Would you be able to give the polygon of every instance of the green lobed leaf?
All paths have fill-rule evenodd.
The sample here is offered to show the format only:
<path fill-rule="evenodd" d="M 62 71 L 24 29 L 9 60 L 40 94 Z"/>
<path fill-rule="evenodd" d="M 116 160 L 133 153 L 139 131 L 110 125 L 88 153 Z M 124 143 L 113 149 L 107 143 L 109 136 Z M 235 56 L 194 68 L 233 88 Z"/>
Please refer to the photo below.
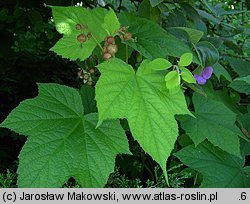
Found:
<path fill-rule="evenodd" d="M 234 155 L 241 157 L 240 150 L 239 135 L 242 135 L 240 131 L 235 124 L 236 118 L 236 114 L 229 109 L 223 104 L 220 102 L 209 99 L 208 100 L 195 92 L 192 98 L 195 110 L 194 114 L 196 118 L 189 117 L 184 121 L 181 122 L 181 126 L 186 132 L 194 142 L 196 146 L 197 145 L 206 139 L 207 139 L 214 145 L 219 147 L 223 150 L 228 152 Z"/>
<path fill-rule="evenodd" d="M 184 66 L 182 67 L 190 65 L 192 63 L 193 57 L 192 53 L 184 53 L 180 58 L 180 60 L 178 64 L 181 66 Z"/>
<path fill-rule="evenodd" d="M 108 35 L 110 35 L 114 36 L 116 32 L 121 26 L 119 21 L 114 11 L 110 8 L 109 12 L 105 15 L 104 20 L 104 24 L 102 24 L 102 27 L 107 31 Z"/>
<path fill-rule="evenodd" d="M 165 86 L 164 75 L 165 71 L 153 70 L 149 60 L 144 60 L 141 64 L 136 73 L 131 66 L 120 60 L 114 58 L 97 66 L 101 73 L 101 75 L 96 86 L 96 97 L 99 114 L 99 125 L 106 119 L 125 118 L 128 120 L 129 126 L 133 136 L 139 143 L 144 150 L 156 161 L 160 164 L 165 176 L 167 176 L 166 167 L 166 161 L 170 154 L 174 146 L 178 133 L 178 127 L 174 116 L 177 114 L 190 114 L 186 106 L 184 95 L 181 91 L 173 95 L 169 95 Z"/>
<path fill-rule="evenodd" d="M 97 8 L 90 10 L 88 10 L 82 7 L 66 7 L 52 6 L 53 19 L 55 23 L 57 29 L 59 33 L 63 34 L 63 36 L 50 50 L 61 56 L 65 58 L 69 58 L 71 60 L 75 60 L 77 59 L 84 60 L 90 56 L 98 43 L 102 42 L 107 34 L 105 30 L 102 26 L 104 22 L 104 18 L 107 13 L 105 9 Z M 88 32 L 91 32 L 92 37 L 82 44 L 77 40 L 77 36 L 83 33 L 87 36 Z M 76 27 L 77 24 L 81 24 L 83 29 L 81 30 L 77 30 Z"/>
<path fill-rule="evenodd" d="M 159 25 L 149 20 L 137 17 L 131 14 L 126 13 L 122 13 L 119 17 L 121 24 L 125 26 L 129 26 L 128 31 L 132 33 L 133 36 L 136 40 L 136 42 L 130 41 L 124 41 L 122 42 L 133 48 L 142 54 L 142 55 L 150 60 L 157 58 L 166 58 L 166 56 L 170 56 L 181 57 L 182 54 L 188 52 L 192 53 L 192 49 L 186 44 L 177 38 L 161 28 Z M 198 59 L 194 53 L 194 62 L 200 64 Z"/>
<path fill-rule="evenodd" d="M 120 153 L 129 153 L 128 144 L 125 134 L 118 121 L 105 121 L 103 125 L 96 129 L 97 120 L 97 114 L 93 113 L 83 116 L 83 106 L 79 92 L 72 88 L 55 84 L 38 84 L 39 88 L 39 94 L 36 98 L 27 100 L 23 102 L 15 109 L 10 114 L 0 127 L 8 128 L 20 134 L 29 136 L 19 156 L 18 179 L 18 187 L 61 187 L 70 177 L 74 177 L 78 183 L 85 187 L 103 187 L 114 168 L 116 155 Z"/>
<path fill-rule="evenodd" d="M 227 153 L 209 143 L 209 142 L 205 141 L 197 146 L 191 145 L 184 148 L 175 154 L 182 162 L 191 168 L 195 169 L 202 173 L 203 177 L 202 183 L 200 187 L 209 188 L 243 188 L 250 187 L 250 174 L 249 167 L 244 167 L 244 160 Z"/>
<path fill-rule="evenodd" d="M 196 83 L 196 81 L 193 75 L 188 69 L 183 67 L 184 68 L 180 67 L 181 71 L 181 76 L 183 80 L 189 83 Z"/>
<path fill-rule="evenodd" d="M 205 85 L 207 86 L 203 86 L 203 89 L 207 95 L 207 98 L 209 98 L 217 101 L 224 104 L 226 107 L 238 115 L 242 113 L 238 110 L 238 106 L 232 98 L 228 95 L 227 91 L 223 90 L 214 90 L 214 87 L 213 89 L 212 84 L 209 84 L 212 86 Z"/>
<path fill-rule="evenodd" d="M 84 109 L 84 114 L 92 113 L 97 112 L 96 101 L 94 100 L 95 98 L 95 92 L 94 88 L 86 84 L 84 84 L 80 89 L 80 93 Z"/>
<path fill-rule="evenodd" d="M 77 41 L 76 36 L 70 35 L 72 36 L 66 36 L 60 39 L 50 50 L 54 52 L 58 55 L 62 56 L 64 58 L 68 58 L 73 61 L 79 59 L 83 61 L 84 60 L 88 58 L 92 53 L 96 46 L 96 44 L 94 40 L 89 40 L 82 45 Z"/>
<path fill-rule="evenodd" d="M 237 91 L 241 93 L 250 94 L 250 75 L 249 75 L 245 77 L 241 77 L 237 78 L 234 80 L 233 81 L 229 86 L 230 87 Z"/>

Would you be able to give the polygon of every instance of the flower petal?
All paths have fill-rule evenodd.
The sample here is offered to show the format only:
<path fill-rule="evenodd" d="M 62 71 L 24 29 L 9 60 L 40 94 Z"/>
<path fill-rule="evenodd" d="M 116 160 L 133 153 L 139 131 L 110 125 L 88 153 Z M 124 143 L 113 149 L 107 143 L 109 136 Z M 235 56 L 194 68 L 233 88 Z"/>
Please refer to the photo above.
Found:
<path fill-rule="evenodd" d="M 197 76 L 199 75 L 194 74 L 194 78 L 195 78 L 198 84 L 202 85 L 206 83 L 206 79 L 205 79 L 201 76 Z"/>
<path fill-rule="evenodd" d="M 213 68 L 210 66 L 208 67 L 207 67 L 203 70 L 202 75 L 202 76 L 204 79 L 208 79 L 212 76 L 213 72 Z"/>

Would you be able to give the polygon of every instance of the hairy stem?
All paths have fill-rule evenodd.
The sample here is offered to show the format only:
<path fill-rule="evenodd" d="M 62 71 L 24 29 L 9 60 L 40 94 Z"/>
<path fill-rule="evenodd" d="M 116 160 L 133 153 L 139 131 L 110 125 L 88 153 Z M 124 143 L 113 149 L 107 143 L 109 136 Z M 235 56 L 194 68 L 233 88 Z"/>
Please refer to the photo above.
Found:
<path fill-rule="evenodd" d="M 103 50 L 104 51 L 102 46 L 101 45 L 94 36 L 93 34 L 92 37 L 100 49 L 103 54 Z"/>

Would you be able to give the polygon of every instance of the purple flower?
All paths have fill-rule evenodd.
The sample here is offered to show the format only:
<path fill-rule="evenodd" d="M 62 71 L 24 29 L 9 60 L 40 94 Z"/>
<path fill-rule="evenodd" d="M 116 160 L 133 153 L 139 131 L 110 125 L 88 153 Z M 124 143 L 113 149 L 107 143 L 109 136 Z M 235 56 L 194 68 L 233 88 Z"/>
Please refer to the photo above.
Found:
<path fill-rule="evenodd" d="M 194 74 L 194 78 L 195 78 L 198 84 L 202 85 L 206 83 L 207 79 L 208 79 L 212 76 L 213 70 L 214 69 L 210 66 L 208 67 L 206 67 L 203 71 L 201 76 Z"/>
<path fill-rule="evenodd" d="M 206 83 L 206 79 L 205 79 L 201 76 L 197 76 L 199 75 L 194 74 L 194 78 L 195 78 L 198 84 L 202 85 Z"/>
<path fill-rule="evenodd" d="M 213 70 L 214 69 L 210 66 L 208 67 L 207 67 L 203 70 L 202 75 L 202 76 L 204 79 L 208 79 L 212 76 Z"/>

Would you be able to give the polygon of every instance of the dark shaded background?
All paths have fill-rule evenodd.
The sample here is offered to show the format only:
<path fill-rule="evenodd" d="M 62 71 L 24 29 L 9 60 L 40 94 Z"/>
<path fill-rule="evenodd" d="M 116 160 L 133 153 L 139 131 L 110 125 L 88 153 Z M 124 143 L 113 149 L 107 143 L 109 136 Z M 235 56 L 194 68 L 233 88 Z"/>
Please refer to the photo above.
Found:
<path fill-rule="evenodd" d="M 13 109 L 24 99 L 35 97 L 37 94 L 37 87 L 36 82 L 52 82 L 78 87 L 77 68 L 76 64 L 57 56 L 49 50 L 60 37 L 53 25 L 50 21 L 51 17 L 51 10 L 43 4 L 55 5 L 54 1 L 45 0 L 43 1 L 38 0 L 34 1 L 26 0 L 12 0 L 8 1 L 0 1 L 0 89 L 0 122 L 2 122 Z M 5 172 L 7 168 L 15 171 L 17 166 L 17 157 L 25 141 L 25 137 L 21 137 L 10 131 L 2 128 L 0 131 L 0 172 Z M 63 1 L 58 0 L 56 5 L 71 5 L 72 1 L 68 0 Z"/>

